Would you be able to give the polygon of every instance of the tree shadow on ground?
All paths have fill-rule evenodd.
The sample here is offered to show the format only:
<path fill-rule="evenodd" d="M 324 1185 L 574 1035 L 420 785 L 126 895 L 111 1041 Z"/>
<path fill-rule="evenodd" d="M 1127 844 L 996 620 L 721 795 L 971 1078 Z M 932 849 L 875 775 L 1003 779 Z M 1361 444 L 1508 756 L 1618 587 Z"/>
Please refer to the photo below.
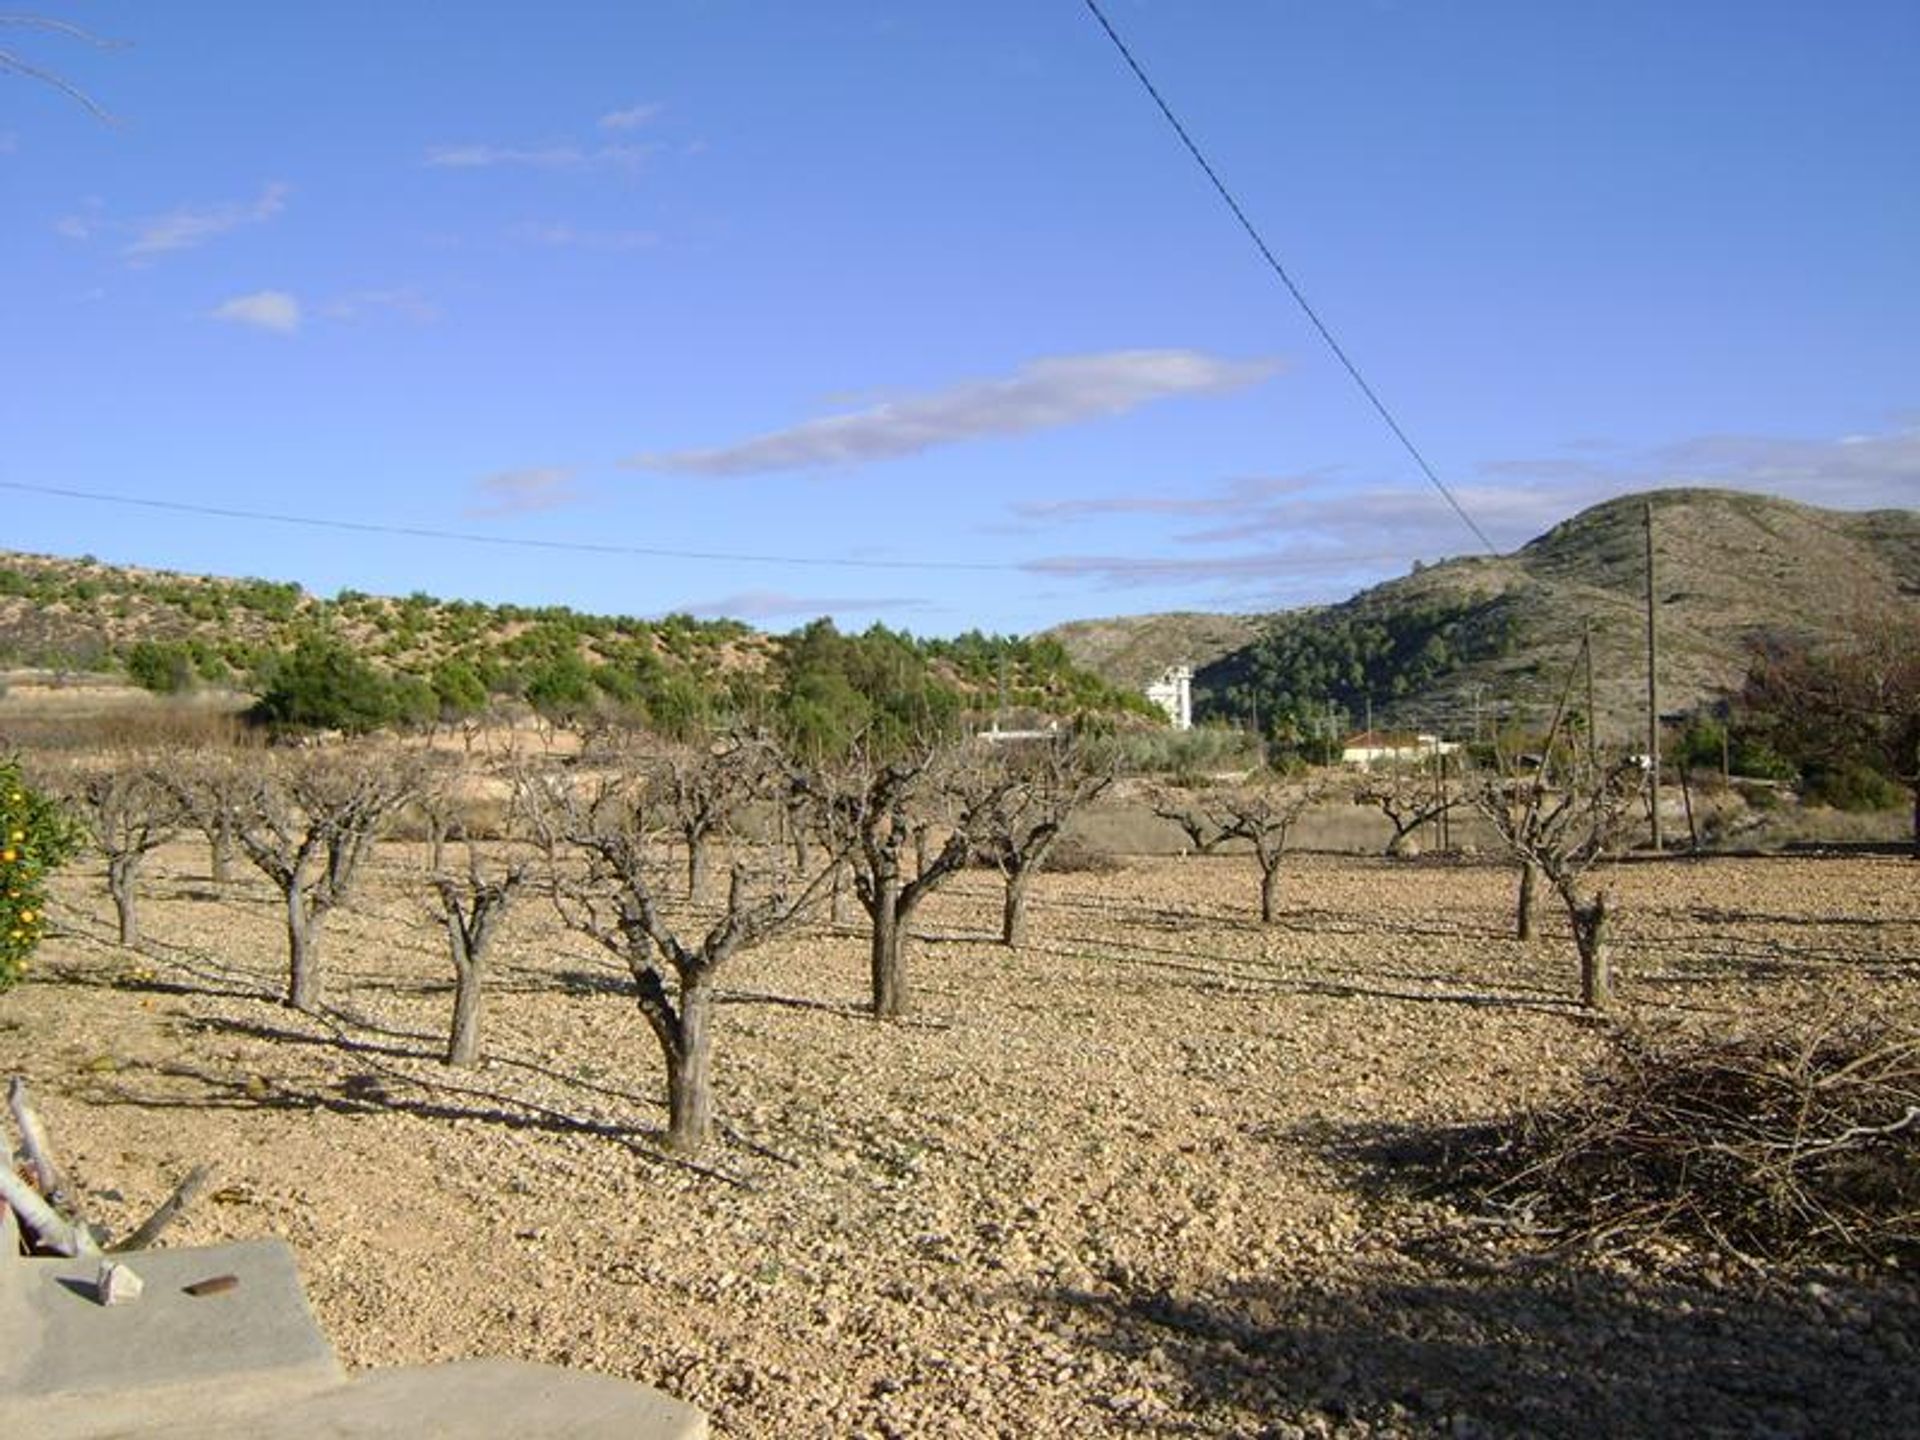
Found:
<path fill-rule="evenodd" d="M 557 1108 L 500 1090 L 448 1081 L 429 1081 L 386 1067 L 373 1057 L 366 1068 L 349 1071 L 326 1083 L 213 1072 L 183 1064 L 156 1064 L 122 1069 L 88 1098 L 92 1103 L 155 1110 L 280 1110 L 362 1116 L 400 1114 L 438 1122 L 463 1121 L 561 1135 L 589 1135 L 616 1143 L 647 1162 L 692 1173 L 740 1188 L 752 1188 L 746 1181 L 719 1169 L 673 1155 L 662 1148 L 665 1127 L 600 1119 Z M 324 1038 L 290 1034 L 270 1038 L 329 1044 Z M 136 1084 L 140 1071 L 148 1073 L 160 1088 L 150 1090 Z M 381 1053 L 378 1047 L 349 1047 Z"/>
<path fill-rule="evenodd" d="M 1340 999 L 1379 999 L 1480 1009 L 1530 1010 L 1556 1014 L 1578 1014 L 1576 1002 L 1538 987 L 1514 982 L 1498 989 L 1491 985 L 1473 989 L 1470 977 L 1441 973 L 1396 977 L 1414 981 L 1429 981 L 1440 989 L 1420 990 L 1363 980 L 1349 980 L 1296 965 L 1288 967 L 1263 957 L 1209 954 L 1186 947 L 1166 947 L 1132 943 L 1101 944 L 1097 949 L 1028 941 L 1022 951 L 1194 977 L 1189 983 L 1202 990 L 1226 993 L 1263 992 Z"/>
<path fill-rule="evenodd" d="M 1695 1253 L 1663 1270 L 1585 1251 L 1548 1251 L 1477 1226 L 1465 1211 L 1431 1206 L 1415 1219 L 1407 1207 L 1447 1196 L 1457 1158 L 1483 1152 L 1498 1136 L 1493 1125 L 1310 1127 L 1286 1138 L 1326 1155 L 1349 1176 L 1375 1215 L 1398 1229 L 1371 1247 L 1349 1278 L 1313 1282 L 1241 1277 L 1197 1295 L 1152 1288 L 1055 1292 L 1049 1302 L 1089 1326 L 1091 1342 L 1131 1358 L 1158 1353 L 1185 1411 L 1252 1434 L 1314 1433 L 1515 1436 L 1907 1436 L 1920 1432 L 1920 1286 L 1898 1270 L 1868 1278 L 1806 1268 L 1760 1274 Z"/>
<path fill-rule="evenodd" d="M 301 1030 L 282 1025 L 224 1017 L 191 1021 L 192 1030 L 239 1035 L 280 1044 L 328 1049 L 355 1056 L 418 1062 L 442 1063 L 446 1047 L 441 1036 L 402 1031 L 374 1030 L 377 1035 L 403 1040 L 414 1039 L 430 1042 L 423 1048 L 387 1043 L 355 1035 L 325 1016 L 307 1017 L 324 1028 L 319 1031 Z M 496 1050 L 483 1053 L 484 1068 L 522 1071 L 571 1089 L 586 1092 L 627 1105 L 658 1110 L 664 1102 L 599 1082 L 593 1077 L 569 1072 L 523 1057 Z M 390 1071 L 393 1079 L 414 1086 L 449 1088 L 464 1094 L 493 1093 L 454 1083 L 451 1076 L 476 1077 L 483 1069 L 444 1070 L 444 1077 L 423 1078 L 416 1072 Z M 528 1102 L 510 1098 L 507 1103 L 525 1106 Z M 622 1129 L 621 1133 L 644 1133 L 638 1129 Z"/>
<path fill-rule="evenodd" d="M 1172 1383 L 1165 1397 L 1209 1433 L 1497 1436 L 1909 1436 L 1920 1426 L 1920 1371 L 1911 1363 L 1920 1310 L 1911 1290 L 1867 1292 L 1836 1285 L 1746 1293 L 1611 1273 L 1575 1263 L 1447 1269 L 1429 1259 L 1340 1285 L 1308 1286 L 1280 1281 L 1239 1281 L 1200 1297 L 1150 1290 L 1108 1295 L 1068 1290 L 1046 1297 L 1093 1344 L 1129 1358 L 1150 1357 Z"/>

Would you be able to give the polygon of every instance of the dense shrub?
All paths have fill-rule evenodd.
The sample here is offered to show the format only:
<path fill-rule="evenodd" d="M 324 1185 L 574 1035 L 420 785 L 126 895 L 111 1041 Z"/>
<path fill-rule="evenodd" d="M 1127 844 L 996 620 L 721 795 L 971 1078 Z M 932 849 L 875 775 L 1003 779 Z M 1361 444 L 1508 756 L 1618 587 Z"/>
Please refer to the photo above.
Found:
<path fill-rule="evenodd" d="M 341 639 L 316 633 L 301 637 L 292 652 L 273 664 L 265 691 L 250 713 L 252 719 L 275 727 L 335 729 L 351 734 L 372 731 L 401 717 L 402 706 L 392 683 L 366 662 Z"/>
<path fill-rule="evenodd" d="M 124 664 L 128 677 L 135 684 L 157 694 L 174 694 L 190 689 L 194 682 L 196 669 L 194 656 L 183 643 L 142 640 L 132 645 L 125 655 Z"/>
<path fill-rule="evenodd" d="M 79 844 L 79 829 L 55 802 L 25 783 L 16 760 L 0 758 L 0 992 L 12 987 L 20 978 L 45 928 L 46 878 L 49 872 L 74 854 Z"/>
<path fill-rule="evenodd" d="M 1881 772 L 1863 763 L 1852 763 L 1830 768 L 1810 766 L 1803 789 L 1803 796 L 1807 801 L 1850 812 L 1870 812 L 1894 809 L 1904 803 L 1905 797 L 1900 786 Z"/>

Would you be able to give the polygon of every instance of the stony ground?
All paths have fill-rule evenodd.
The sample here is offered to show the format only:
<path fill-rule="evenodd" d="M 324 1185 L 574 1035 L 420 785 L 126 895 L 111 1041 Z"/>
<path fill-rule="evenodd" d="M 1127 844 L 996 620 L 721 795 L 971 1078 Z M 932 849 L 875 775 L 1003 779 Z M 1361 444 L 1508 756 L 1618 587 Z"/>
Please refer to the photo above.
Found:
<path fill-rule="evenodd" d="M 323 1326 L 357 1367 L 492 1353 L 585 1367 L 652 1383 L 708 1408 L 721 1435 L 1909 1435 L 1920 1429 L 1920 1305 L 1906 1276 L 1779 1275 L 1528 1252 L 1439 1203 L 1407 1198 L 1382 1169 L 1434 1131 L 1564 1093 L 1597 1051 L 1597 1033 L 1569 1005 L 1575 961 L 1560 923 L 1531 946 L 1507 938 L 1511 877 L 1494 867 L 1311 856 L 1292 862 L 1284 923 L 1253 925 L 1254 869 L 1244 858 L 1130 860 L 1112 873 L 1045 877 L 1025 949 L 992 944 L 997 882 L 976 871 L 929 904 L 913 954 L 918 1016 L 895 1026 L 865 1018 L 862 939 L 827 928 L 772 944 L 732 969 L 717 1042 L 724 1136 L 699 1170 L 669 1161 L 652 1141 L 664 1118 L 658 1055 L 613 966 L 565 935 L 534 901 L 515 912 L 497 950 L 482 1069 L 440 1065 L 451 972 L 430 917 L 419 852 L 389 847 L 361 896 L 328 927 L 330 1021 L 315 1022 L 275 1003 L 284 965 L 274 896 L 254 878 L 213 886 L 201 847 L 162 851 L 146 886 L 149 942 L 138 955 L 111 944 L 103 885 L 83 868 L 62 880 L 61 923 L 31 982 L 0 1000 L 0 1070 L 28 1076 L 105 1222 L 127 1225 L 198 1160 L 218 1161 L 221 1187 L 171 1234 L 176 1244 L 278 1234 L 293 1242 Z M 1755 1007 L 1808 1007 L 1835 989 L 1920 1006 L 1920 864 L 1881 857 L 1723 860 L 1619 867 L 1620 959 L 1628 1008 L 1712 1027 Z"/>

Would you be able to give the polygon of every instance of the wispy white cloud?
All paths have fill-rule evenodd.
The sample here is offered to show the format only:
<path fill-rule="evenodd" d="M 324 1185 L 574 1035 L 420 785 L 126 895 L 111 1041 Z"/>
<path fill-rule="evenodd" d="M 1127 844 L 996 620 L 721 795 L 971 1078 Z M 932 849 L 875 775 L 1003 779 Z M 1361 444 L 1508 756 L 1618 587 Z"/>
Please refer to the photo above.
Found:
<path fill-rule="evenodd" d="M 1173 550 L 1134 556 L 1108 551 L 1051 555 L 1022 565 L 1029 573 L 1096 583 L 1108 588 L 1207 586 L 1220 604 L 1258 609 L 1330 599 L 1398 572 L 1413 560 L 1474 553 L 1478 547 L 1443 498 L 1429 487 L 1367 485 L 1360 477 L 1331 469 L 1303 476 L 1234 481 L 1210 491 L 1175 497 L 1113 496 L 1013 506 L 1027 532 L 1038 526 L 1080 527 L 1112 516 L 1197 517 L 1211 522 L 1164 537 Z M 1493 460 L 1479 466 L 1470 482 L 1452 486 L 1457 499 L 1504 551 L 1511 551 L 1582 509 L 1622 494 L 1681 485 L 1756 491 L 1838 509 L 1912 508 L 1920 494 L 1920 426 L 1823 440 L 1733 435 L 1695 437 L 1634 454 L 1609 446 L 1607 458 L 1555 456 Z"/>
<path fill-rule="evenodd" d="M 501 146 L 486 144 L 443 145 L 428 148 L 423 162 L 429 167 L 456 169 L 523 168 L 541 170 L 578 170 L 593 167 L 633 167 L 642 163 L 663 148 L 657 144 L 620 143 L 587 147 L 570 144 L 530 147 Z"/>
<path fill-rule="evenodd" d="M 98 222 L 95 217 L 85 214 L 76 213 L 60 217 L 54 222 L 52 227 L 55 233 L 65 239 L 83 242 L 92 239 Z"/>
<path fill-rule="evenodd" d="M 293 295 L 282 291 L 264 290 L 229 299 L 210 312 L 212 318 L 287 335 L 297 333 L 302 320 L 301 306 Z"/>
<path fill-rule="evenodd" d="M 135 223 L 135 237 L 122 252 L 129 260 L 144 261 L 160 254 L 193 248 L 237 228 L 267 222 L 283 212 L 291 187 L 277 181 L 266 186 L 258 197 L 250 201 L 227 202 L 203 207 L 185 207 Z"/>
<path fill-rule="evenodd" d="M 471 518 L 491 518 L 552 510 L 576 503 L 582 498 L 573 484 L 574 471 L 570 468 L 549 466 L 525 468 L 496 473 L 477 481 L 475 487 L 484 502 L 470 507 L 464 512 Z"/>
<path fill-rule="evenodd" d="M 1005 378 L 970 381 L 845 414 L 825 417 L 718 448 L 641 454 L 628 463 L 652 470 L 708 476 L 731 476 L 823 465 L 853 465 L 915 454 L 937 446 L 989 437 L 1011 436 L 1125 413 L 1150 402 L 1185 395 L 1221 394 L 1257 383 L 1278 371 L 1276 360 L 1231 360 L 1190 350 L 1133 350 L 1035 360 Z"/>
<path fill-rule="evenodd" d="M 610 112 L 602 116 L 598 123 L 600 128 L 613 131 L 629 131 L 640 128 L 650 123 L 664 111 L 664 104 L 659 102 L 637 104 L 627 108 Z"/>
<path fill-rule="evenodd" d="M 424 163 L 434 168 L 475 169 L 509 166 L 542 169 L 576 168 L 585 163 L 585 153 L 576 146 L 564 145 L 533 148 L 507 147 L 481 144 L 435 146 L 428 149 Z"/>
<path fill-rule="evenodd" d="M 1705 436 L 1679 442 L 1654 452 L 1647 468 L 1663 477 L 1662 483 L 1725 485 L 1764 490 L 1815 504 L 1844 508 L 1911 508 L 1920 503 L 1920 425 L 1908 424 L 1887 432 L 1845 435 L 1831 440 L 1727 434 Z"/>
<path fill-rule="evenodd" d="M 1244 477 L 1230 481 L 1219 493 L 1176 495 L 1131 495 L 1017 502 L 1012 508 L 1015 514 L 1029 521 L 1057 524 L 1113 515 L 1196 516 L 1236 515 L 1258 508 L 1279 497 L 1297 494 L 1316 483 L 1310 476 L 1276 476 L 1272 477 Z"/>
<path fill-rule="evenodd" d="M 381 314 L 389 314 L 423 324 L 440 319 L 440 311 L 411 287 L 384 288 L 351 292 L 321 306 L 320 313 L 330 320 L 353 322 Z"/>
<path fill-rule="evenodd" d="M 1319 549 L 1307 544 L 1227 555 L 1184 556 L 1059 555 L 1023 562 L 1019 568 L 1027 573 L 1063 578 L 1092 579 L 1114 588 L 1151 585 L 1199 583 L 1290 582 L 1398 562 L 1398 557 L 1382 552 L 1359 554 Z"/>
<path fill-rule="evenodd" d="M 607 230 L 577 227 L 564 222 L 526 223 L 512 228 L 511 236 L 519 242 L 559 249 L 574 249 L 610 253 L 622 253 L 652 248 L 660 242 L 658 233 L 650 230 L 632 229 Z"/>
<path fill-rule="evenodd" d="M 911 597 L 836 597 L 802 596 L 767 590 L 747 590 L 712 600 L 680 607 L 684 613 L 700 618 L 730 618 L 753 620 L 799 616 L 810 618 L 828 614 L 926 609 L 927 601 Z"/>

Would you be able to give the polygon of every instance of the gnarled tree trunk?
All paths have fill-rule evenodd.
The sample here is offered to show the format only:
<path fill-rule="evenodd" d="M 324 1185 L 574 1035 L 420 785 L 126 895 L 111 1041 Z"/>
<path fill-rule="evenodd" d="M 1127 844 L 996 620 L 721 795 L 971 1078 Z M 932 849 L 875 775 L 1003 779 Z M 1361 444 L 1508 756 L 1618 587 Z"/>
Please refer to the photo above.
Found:
<path fill-rule="evenodd" d="M 295 888 L 286 892 L 285 901 L 289 954 L 289 982 L 285 1003 L 302 1013 L 313 1014 L 318 1010 L 323 978 L 321 971 L 318 916 L 308 910 L 302 890 Z"/>
<path fill-rule="evenodd" d="M 1613 997 L 1613 977 L 1607 928 L 1609 897 L 1605 889 L 1598 890 L 1591 898 L 1583 898 L 1570 889 L 1566 893 L 1566 901 L 1581 965 L 1581 984 L 1582 1004 L 1592 1010 L 1603 1011 L 1611 1007 Z"/>
<path fill-rule="evenodd" d="M 1521 865 L 1516 909 L 1515 932 L 1517 939 L 1524 941 L 1532 940 L 1535 932 L 1539 870 L 1537 865 L 1531 861 L 1523 861 Z"/>
<path fill-rule="evenodd" d="M 1260 918 L 1263 925 L 1272 925 L 1277 918 L 1281 868 L 1281 857 L 1277 855 L 1270 860 L 1261 856 Z"/>
<path fill-rule="evenodd" d="M 231 882 L 234 845 L 233 823 L 230 813 L 223 809 L 214 821 L 212 831 L 209 837 L 211 881 L 216 884 L 224 886 Z"/>
<path fill-rule="evenodd" d="M 459 1066 L 471 1066 L 477 1062 L 479 1055 L 479 1039 L 483 991 L 481 968 L 478 960 L 470 959 L 457 967 L 454 1007 L 446 1062 Z"/>
<path fill-rule="evenodd" d="M 897 1018 L 906 1013 L 908 1002 L 908 984 L 903 952 L 904 920 L 900 906 L 901 883 L 897 874 L 878 877 L 870 910 L 872 931 L 870 955 L 873 1012 L 877 1018 Z"/>
<path fill-rule="evenodd" d="M 711 1133 L 714 1110 L 711 1021 L 715 991 L 710 976 L 683 980 L 673 1043 L 666 1049 L 669 1099 L 668 1147 L 679 1154 L 692 1155 L 703 1149 Z"/>
<path fill-rule="evenodd" d="M 844 862 L 836 866 L 832 884 L 830 918 L 834 925 L 841 926 L 853 923 L 850 897 L 851 883 L 851 870 Z"/>
<path fill-rule="evenodd" d="M 688 899 L 697 898 L 704 884 L 708 870 L 708 844 L 705 834 L 690 834 L 687 838 L 688 851 L 686 877 Z"/>
<path fill-rule="evenodd" d="M 139 929 L 136 892 L 138 872 L 144 853 L 136 851 L 110 858 L 107 869 L 108 886 L 116 908 L 120 943 L 130 948 L 139 944 Z"/>
<path fill-rule="evenodd" d="M 1020 866 L 1009 870 L 1006 875 L 1002 922 L 1002 943 L 1009 947 L 1016 947 L 1024 943 L 1026 931 L 1026 901 L 1034 866 Z"/>

